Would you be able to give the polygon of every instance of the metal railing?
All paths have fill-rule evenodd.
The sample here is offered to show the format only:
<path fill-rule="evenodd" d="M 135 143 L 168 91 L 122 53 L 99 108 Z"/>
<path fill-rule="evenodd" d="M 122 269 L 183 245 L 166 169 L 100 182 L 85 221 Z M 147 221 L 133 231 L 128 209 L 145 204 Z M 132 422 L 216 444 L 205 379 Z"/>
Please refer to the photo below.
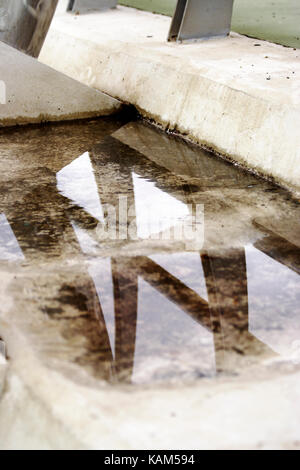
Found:
<path fill-rule="evenodd" d="M 58 0 L 0 0 L 0 40 L 34 57 L 38 57 L 55 12 Z M 226 36 L 230 30 L 233 5 L 233 0 L 178 0 L 168 37 L 168 41 L 187 41 Z M 69 0 L 67 11 L 79 11 L 93 9 L 104 9 L 116 7 L 119 0 Z"/>
<path fill-rule="evenodd" d="M 177 41 L 179 42 L 192 40 L 207 39 L 213 37 L 223 37 L 229 34 L 230 30 L 233 7 L 233 0 L 177 0 L 177 4 L 168 36 L 168 41 Z M 67 11 L 81 11 L 85 9 L 98 9 L 113 8 L 117 6 L 118 0 L 69 0 Z"/>
<path fill-rule="evenodd" d="M 228 35 L 230 31 L 233 7 L 233 0 L 178 0 L 174 16 L 171 25 L 168 38 L 169 41 L 193 41 L 201 39 L 208 39 L 214 37 L 224 37 Z"/>

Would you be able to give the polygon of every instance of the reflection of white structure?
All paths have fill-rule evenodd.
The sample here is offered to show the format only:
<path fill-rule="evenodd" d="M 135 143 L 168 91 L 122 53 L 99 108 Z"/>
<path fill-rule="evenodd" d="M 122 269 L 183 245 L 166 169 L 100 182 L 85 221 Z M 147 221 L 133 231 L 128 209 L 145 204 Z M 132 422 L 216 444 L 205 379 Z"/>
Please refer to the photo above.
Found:
<path fill-rule="evenodd" d="M 212 375 L 216 374 L 216 365 L 213 333 L 199 323 L 141 278 L 139 278 L 138 287 L 137 321 L 136 340 L 134 356 L 134 367 L 132 381 L 137 383 L 145 381 L 151 376 L 156 376 L 158 380 L 165 374 L 184 377 L 190 367 L 191 371 L 196 370 L 198 374 Z M 99 259 L 90 261 L 88 271 L 95 285 L 110 341 L 112 353 L 115 358 L 116 327 L 114 288 L 112 276 L 111 260 L 107 258 Z M 180 268 L 177 273 L 179 257 L 173 254 L 157 255 L 150 257 L 157 261 L 162 261 L 163 268 L 168 268 L 172 275 L 180 274 Z M 181 281 L 192 286 L 198 287 L 198 292 L 206 293 L 204 277 L 199 256 L 198 261 L 200 268 L 197 272 L 203 277 L 195 282 L 195 271 L 191 275 L 182 272 Z M 197 256 L 190 253 L 190 262 L 192 256 Z"/>
<path fill-rule="evenodd" d="M 5 105 L 6 103 L 6 86 L 5 82 L 4 82 L 0 80 L 0 105 Z"/>
<path fill-rule="evenodd" d="M 200 256 L 197 252 L 184 252 L 180 253 L 155 254 L 148 257 L 151 259 L 168 272 L 177 278 L 185 285 L 197 293 L 202 298 L 208 301 L 208 297 L 205 279 Z"/>
<path fill-rule="evenodd" d="M 137 234 L 139 238 L 146 239 L 172 228 L 181 223 L 185 218 L 189 216 L 189 211 L 187 205 L 163 191 L 155 186 L 155 183 L 147 180 L 132 172 L 133 186 L 134 184 L 135 206 L 136 214 Z"/>
<path fill-rule="evenodd" d="M 242 247 L 231 254 L 232 266 L 220 256 L 201 253 L 201 249 L 192 252 L 156 254 L 145 257 L 136 255 L 136 266 L 132 266 L 126 257 L 89 260 L 89 274 L 94 282 L 100 306 L 99 319 L 109 338 L 112 359 L 116 374 L 129 369 L 132 380 L 137 383 L 145 381 L 150 375 L 160 381 L 164 376 L 185 376 L 190 367 L 190 373 L 213 375 L 217 369 L 227 369 L 226 351 L 244 351 L 245 343 L 249 342 L 250 354 L 266 354 L 276 352 L 297 360 L 300 332 L 297 321 L 297 312 L 293 310 L 297 302 L 289 297 L 289 283 L 293 286 L 290 291 L 295 296 L 295 282 L 300 286 L 298 274 L 279 262 L 285 263 L 284 251 L 271 258 L 265 254 L 262 248 L 246 247 L 246 253 Z M 133 226 L 134 235 L 143 240 L 157 239 L 181 225 L 190 215 L 190 205 L 165 192 L 163 181 L 159 184 L 128 169 L 122 174 L 120 192 L 125 201 L 123 214 L 118 192 L 101 188 L 101 174 L 96 181 L 89 154 L 85 153 L 60 171 L 57 175 L 57 186 L 60 192 L 95 218 L 104 226 L 104 217 L 110 204 L 114 208 L 115 220 L 122 219 L 124 227 Z M 70 220 L 82 250 L 85 254 L 94 255 L 102 239 L 96 230 L 90 231 L 77 221 Z M 271 237 L 269 249 L 272 257 L 274 251 Z M 220 339 L 213 334 L 222 336 L 223 343 L 214 343 Z M 232 298 L 239 299 L 232 306 Z M 198 233 L 204 235 L 203 228 Z"/>
<path fill-rule="evenodd" d="M 59 192 L 78 206 L 82 208 L 101 223 L 98 227 L 98 232 L 99 241 L 105 237 L 115 241 L 119 235 L 121 239 L 145 239 L 175 241 L 180 241 L 186 244 L 187 249 L 198 250 L 202 248 L 204 240 L 204 209 L 202 205 L 193 208 L 158 188 L 154 183 L 132 172 L 133 196 L 132 201 L 130 192 L 126 194 L 115 195 L 116 208 L 111 201 L 106 201 L 102 206 L 89 153 L 87 151 L 57 173 L 57 187 Z M 77 225 L 76 231 L 82 240 L 86 238 L 86 247 L 88 239 Z M 134 214 L 134 226 L 125 230 L 125 237 L 123 227 L 129 227 Z"/>
<path fill-rule="evenodd" d="M 74 230 L 75 234 L 80 246 L 83 253 L 86 254 L 92 255 L 97 251 L 98 245 L 97 241 L 94 240 L 89 234 L 87 230 L 80 227 L 75 222 L 71 220 L 71 224 Z"/>
<path fill-rule="evenodd" d="M 186 363 L 200 374 L 211 375 L 216 374 L 216 365 L 213 333 L 203 326 L 141 278 L 139 278 L 138 285 L 137 324 L 133 375 L 132 380 L 136 382 L 143 381 L 144 373 L 159 374 L 169 373 L 178 376 L 186 373 Z M 188 206 L 157 187 L 153 182 L 132 173 L 134 196 L 134 209 L 138 238 L 149 239 L 154 235 L 160 234 L 182 224 L 190 215 Z M 68 198 L 101 221 L 103 212 L 88 152 L 61 170 L 57 175 L 57 186 L 61 194 Z M 112 354 L 116 357 L 116 327 L 114 287 L 111 259 L 99 259 L 89 262 L 88 270 L 96 288 L 110 342 Z M 203 298 L 208 300 L 200 252 L 157 255 L 152 255 L 152 260 Z M 82 250 L 85 254 L 92 254 L 96 246 L 95 240 L 86 229 L 79 227 L 75 221 L 71 222 Z M 182 371 L 178 366 L 184 355 Z M 171 370 L 176 362 L 175 370 Z"/>
<path fill-rule="evenodd" d="M 109 338 L 111 347 L 111 350 L 114 356 L 115 336 L 115 323 L 114 298 L 111 262 L 110 258 L 98 258 L 96 262 L 90 262 L 89 265 L 88 271 L 90 275 L 93 280 L 99 299 L 102 311 L 104 317 Z"/>
<path fill-rule="evenodd" d="M 65 196 L 98 220 L 103 222 L 103 214 L 96 182 L 89 154 L 87 151 L 57 173 L 57 187 L 59 192 L 64 196 Z"/>
<path fill-rule="evenodd" d="M 8 261 L 12 262 L 23 261 L 25 258 L 15 236 L 5 215 L 6 214 L 0 214 L 0 261 Z"/>
<path fill-rule="evenodd" d="M 300 278 L 297 273 L 253 247 L 247 247 L 246 251 L 247 261 L 248 290 L 249 308 L 249 331 L 255 336 L 279 354 L 283 356 L 287 356 L 300 362 L 300 324 L 299 320 L 300 310 Z M 298 308 L 295 308 L 295 296 L 298 300 Z"/>
<path fill-rule="evenodd" d="M 149 181 L 133 172 L 132 177 L 135 199 L 135 208 L 137 231 L 138 237 L 144 239 L 154 239 L 173 241 L 182 241 L 186 244 L 186 249 L 198 251 L 203 248 L 204 238 L 204 206 L 198 203 L 197 207 L 192 207 L 186 204 L 157 187 L 154 182 Z"/>
<path fill-rule="evenodd" d="M 0 365 L 2 365 L 6 364 L 6 346 L 4 342 L 5 341 L 0 340 Z"/>
<path fill-rule="evenodd" d="M 150 376 L 154 377 L 157 381 L 177 377 L 184 377 L 194 373 L 200 375 L 212 376 L 216 374 L 216 365 L 214 341 L 213 333 L 205 328 L 184 312 L 172 302 L 142 279 L 139 279 L 138 316 L 134 367 L 132 381 L 136 383 L 142 382 Z"/>

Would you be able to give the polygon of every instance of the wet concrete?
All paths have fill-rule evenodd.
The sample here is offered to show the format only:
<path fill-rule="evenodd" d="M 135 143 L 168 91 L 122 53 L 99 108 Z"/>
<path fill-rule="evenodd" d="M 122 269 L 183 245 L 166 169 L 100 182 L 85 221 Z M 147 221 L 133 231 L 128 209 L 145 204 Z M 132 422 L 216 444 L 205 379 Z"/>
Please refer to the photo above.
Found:
<path fill-rule="evenodd" d="M 108 119 L 0 131 L 0 277 L 2 281 L 0 334 L 7 343 L 8 356 L 18 354 L 18 345 L 13 340 L 11 352 L 7 324 L 20 331 L 42 362 L 52 370 L 59 371 L 79 383 L 96 383 L 103 380 L 111 384 L 151 385 L 165 383 L 182 384 L 201 380 L 243 376 L 248 373 L 269 374 L 269 361 L 283 364 L 282 374 L 297 369 L 300 363 L 300 268 L 299 264 L 300 234 L 300 203 L 288 193 L 217 158 L 209 153 L 168 136 L 140 122 L 127 122 L 126 118 Z M 174 227 L 187 218 L 197 204 L 203 209 L 196 246 L 184 237 L 174 238 Z M 111 206 L 116 208 L 116 229 L 114 239 L 108 239 L 105 229 Z M 120 207 L 120 197 L 127 201 L 125 223 Z"/>

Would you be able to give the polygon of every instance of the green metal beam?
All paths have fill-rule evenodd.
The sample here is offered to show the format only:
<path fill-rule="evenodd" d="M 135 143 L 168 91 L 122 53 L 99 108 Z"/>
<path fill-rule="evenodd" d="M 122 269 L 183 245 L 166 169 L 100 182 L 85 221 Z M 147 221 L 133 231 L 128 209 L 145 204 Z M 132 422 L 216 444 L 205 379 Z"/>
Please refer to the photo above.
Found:
<path fill-rule="evenodd" d="M 164 14 L 165 15 L 172 16 L 175 10 L 177 0 L 119 0 L 119 4 L 139 9 L 149 11 L 156 13 Z"/>
<path fill-rule="evenodd" d="M 300 0 L 235 0 L 235 6 L 233 16 L 232 29 L 240 33 L 281 44 L 292 47 L 300 48 Z"/>

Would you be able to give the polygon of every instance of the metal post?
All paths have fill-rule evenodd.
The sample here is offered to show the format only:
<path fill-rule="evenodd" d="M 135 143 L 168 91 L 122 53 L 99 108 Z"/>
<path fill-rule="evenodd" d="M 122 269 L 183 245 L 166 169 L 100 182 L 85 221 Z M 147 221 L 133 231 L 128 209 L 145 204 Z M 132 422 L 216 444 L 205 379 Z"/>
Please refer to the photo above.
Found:
<path fill-rule="evenodd" d="M 118 5 L 118 0 L 69 0 L 68 6 L 67 7 L 67 11 L 81 11 L 79 12 L 90 10 L 102 10 L 107 9 L 114 8 Z"/>
<path fill-rule="evenodd" d="M 214 37 L 224 37 L 228 35 L 230 31 L 233 6 L 233 0 L 178 0 L 175 12 L 168 37 L 168 41 L 179 41 L 177 42 L 207 39 Z"/>
<path fill-rule="evenodd" d="M 52 20 L 58 1 L 59 0 L 0 0 L 0 40 L 34 57 L 38 57 Z"/>

